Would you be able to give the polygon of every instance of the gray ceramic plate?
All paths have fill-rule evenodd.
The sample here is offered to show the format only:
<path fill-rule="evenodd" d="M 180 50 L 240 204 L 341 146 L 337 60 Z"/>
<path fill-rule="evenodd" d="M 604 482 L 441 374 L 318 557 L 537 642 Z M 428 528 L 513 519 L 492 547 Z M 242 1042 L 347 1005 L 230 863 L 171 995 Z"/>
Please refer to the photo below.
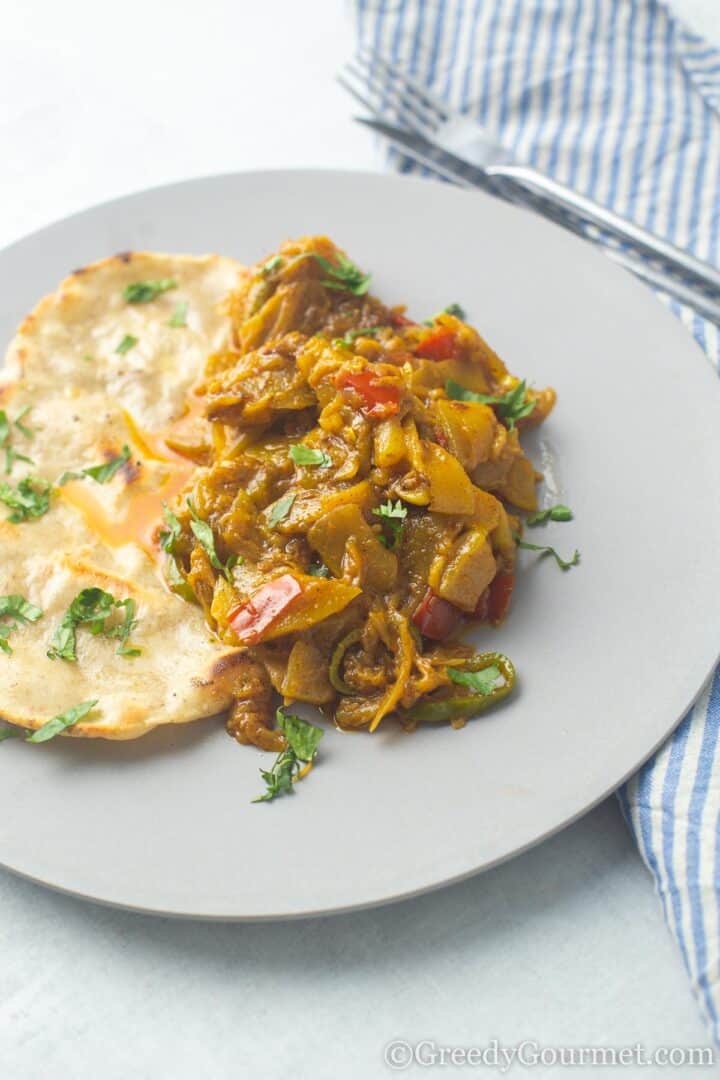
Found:
<path fill-rule="evenodd" d="M 24 313 L 71 269 L 116 251 L 137 248 L 200 253 L 214 250 L 253 262 L 289 236 L 325 231 L 373 273 L 377 292 L 421 318 L 458 300 L 515 373 L 559 390 L 559 406 L 534 443 L 534 454 L 577 519 L 541 533 L 565 551 L 581 548 L 582 565 L 563 575 L 552 562 L 524 558 L 512 616 L 503 629 L 478 635 L 478 644 L 510 653 L 520 673 L 520 689 L 510 704 L 462 729 L 425 729 L 409 738 L 389 723 L 375 735 L 326 733 L 320 764 L 293 797 L 253 806 L 266 756 L 231 743 L 217 721 L 158 732 L 131 744 L 55 740 L 40 749 L 8 741 L 0 747 L 0 863 L 40 882 L 90 898 L 160 913 L 240 919 L 278 918 L 336 911 L 398 899 L 476 872 L 525 849 L 582 814 L 628 776 L 671 731 L 711 670 L 720 638 L 720 604 L 709 610 L 707 600 L 720 595 L 720 387 L 684 328 L 643 288 L 596 251 L 541 220 L 482 196 L 429 182 L 357 173 L 277 172 L 202 179 L 151 191 L 100 206 L 41 231 L 0 254 L 2 332 L 6 340 Z"/>

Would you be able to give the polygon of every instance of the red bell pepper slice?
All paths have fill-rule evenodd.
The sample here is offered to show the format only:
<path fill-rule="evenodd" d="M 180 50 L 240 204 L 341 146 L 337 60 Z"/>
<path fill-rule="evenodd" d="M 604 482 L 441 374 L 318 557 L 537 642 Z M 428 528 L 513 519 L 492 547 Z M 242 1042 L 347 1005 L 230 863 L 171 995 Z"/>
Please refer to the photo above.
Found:
<path fill-rule="evenodd" d="M 463 621 L 463 614 L 455 605 L 437 595 L 432 589 L 428 589 L 421 603 L 413 616 L 413 622 L 424 636 L 433 640 L 441 641 L 446 639 L 460 627 Z"/>
<path fill-rule="evenodd" d="M 415 352 L 418 357 L 436 361 L 452 359 L 456 352 L 456 340 L 454 331 L 448 327 L 441 326 L 432 330 L 421 339 L 416 347 Z"/>
<path fill-rule="evenodd" d="M 351 388 L 362 398 L 364 403 L 362 407 L 366 415 L 381 418 L 386 418 L 399 412 L 400 392 L 397 386 L 382 384 L 370 370 L 364 370 L 356 373 L 347 372 L 340 375 L 337 384 L 340 388 Z"/>
<path fill-rule="evenodd" d="M 507 572 L 499 572 L 480 598 L 474 614 L 476 618 L 489 622 L 493 625 L 497 625 L 503 621 L 509 607 L 515 582 L 514 574 Z"/>
<path fill-rule="evenodd" d="M 302 592 L 302 586 L 292 574 L 286 573 L 260 587 L 247 599 L 229 613 L 228 620 L 230 626 L 242 644 L 252 645 L 261 641 L 264 634 L 291 605 Z"/>

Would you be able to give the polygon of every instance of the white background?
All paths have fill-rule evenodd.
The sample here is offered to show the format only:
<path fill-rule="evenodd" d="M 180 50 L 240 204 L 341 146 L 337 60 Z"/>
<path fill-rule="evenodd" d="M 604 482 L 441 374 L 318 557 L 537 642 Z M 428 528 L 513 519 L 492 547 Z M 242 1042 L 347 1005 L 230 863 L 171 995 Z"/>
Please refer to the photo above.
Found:
<path fill-rule="evenodd" d="M 4 1080 L 275 1077 L 366 1078 L 391 1075 L 382 1063 L 382 1047 L 394 1037 L 466 1045 L 534 1039 L 545 1045 L 709 1045 L 676 949 L 667 932 L 648 876 L 611 800 L 573 827 L 520 859 L 469 882 L 404 904 L 361 914 L 284 925 L 232 926 L 176 922 L 117 912 L 65 898 L 0 872 L 0 1074 Z M 352 20 L 334 0 L 207 0 L 203 3 L 18 0 L 4 4 L 0 45 L 0 244 L 65 214 L 129 191 L 189 176 L 260 167 L 315 166 L 377 169 L 383 160 L 371 137 L 351 123 L 352 108 L 332 76 L 352 48 Z M 720 42 L 719 0 L 679 0 L 675 5 L 696 28 Z M 649 1067 L 622 1075 L 667 1076 L 674 1071 Z M 531 1076 L 559 1075 L 538 1067 Z"/>

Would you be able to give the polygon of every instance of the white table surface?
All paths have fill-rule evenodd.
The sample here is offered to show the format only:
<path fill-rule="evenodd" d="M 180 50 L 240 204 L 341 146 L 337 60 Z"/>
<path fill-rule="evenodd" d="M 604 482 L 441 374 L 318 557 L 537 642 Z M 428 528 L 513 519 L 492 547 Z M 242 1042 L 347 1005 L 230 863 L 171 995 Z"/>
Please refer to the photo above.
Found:
<path fill-rule="evenodd" d="M 403 904 L 358 914 L 291 924 L 244 926 L 186 923 L 119 912 L 60 896 L 0 871 L 0 1076 L 5 1080 L 262 1077 L 365 1078 L 391 1075 L 381 1059 L 384 1045 L 395 1038 L 463 1046 L 536 1040 L 544 1046 L 709 1046 L 677 951 L 664 924 L 651 881 L 631 842 L 613 799 L 564 832 L 521 858 L 466 883 Z M 125 192 L 189 176 L 260 167 L 315 166 L 377 168 L 382 160 L 371 137 L 350 123 L 351 105 L 331 79 L 336 66 L 351 51 L 351 24 L 335 0 L 263 0 L 102 4 L 93 0 L 25 0 L 4 6 L 0 61 L 0 245 L 55 218 Z M 697 29 L 720 42 L 719 0 L 679 0 L 675 5 Z M 652 1078 L 678 1073 L 652 1066 L 621 1073 Z M 558 1076 L 559 1070 L 515 1067 L 509 1075 Z M 440 1074 L 480 1075 L 448 1066 Z M 593 1077 L 617 1074 L 597 1067 Z"/>

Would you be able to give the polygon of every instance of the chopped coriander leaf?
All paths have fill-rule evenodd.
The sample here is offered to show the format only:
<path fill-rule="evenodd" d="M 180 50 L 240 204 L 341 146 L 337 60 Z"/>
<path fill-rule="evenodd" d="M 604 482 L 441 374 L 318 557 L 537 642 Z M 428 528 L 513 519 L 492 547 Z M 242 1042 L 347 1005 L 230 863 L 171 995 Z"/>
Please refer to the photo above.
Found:
<path fill-rule="evenodd" d="M 144 303 L 151 301 L 161 294 L 169 290 L 176 288 L 178 283 L 173 279 L 168 278 L 164 279 L 149 280 L 131 283 L 123 290 L 123 298 L 129 303 L 135 304 Z"/>
<path fill-rule="evenodd" d="M 0 617 L 7 616 L 18 618 L 24 622 L 36 622 L 43 614 L 42 610 L 28 601 L 20 595 L 16 594 L 9 594 L 11 595 L 0 596 Z"/>
<path fill-rule="evenodd" d="M 90 354 L 84 354 L 82 358 L 84 362 L 90 363 L 94 363 L 95 362 L 95 358 Z"/>
<path fill-rule="evenodd" d="M 360 337 L 367 337 L 376 338 L 382 327 L 378 326 L 371 326 L 347 331 L 344 336 L 333 340 L 333 344 L 338 347 L 350 347 L 355 340 Z"/>
<path fill-rule="evenodd" d="M 109 482 L 130 458 L 131 453 L 128 445 L 124 445 L 120 454 L 106 462 L 99 465 L 85 468 L 79 472 L 65 471 L 57 481 L 57 486 L 63 486 L 71 480 L 81 480 L 88 477 L 102 484 Z"/>
<path fill-rule="evenodd" d="M 568 507 L 562 504 L 558 504 L 544 510 L 531 514 L 526 520 L 526 524 L 531 527 L 543 524 L 549 521 L 562 522 L 567 522 L 573 520 L 573 511 Z"/>
<path fill-rule="evenodd" d="M 0 728 L 0 742 L 13 738 L 24 736 L 25 732 L 20 728 L 11 726 Z"/>
<path fill-rule="evenodd" d="M 388 499 L 386 503 L 373 510 L 373 513 L 385 519 L 405 519 L 407 516 L 407 510 L 399 499 L 393 505 L 392 500 Z"/>
<path fill-rule="evenodd" d="M 509 430 L 513 430 L 517 421 L 531 414 L 535 407 L 536 401 L 527 399 L 526 384 L 524 380 L 501 397 L 477 393 L 468 389 L 451 379 L 447 381 L 445 389 L 449 399 L 474 402 L 495 406 L 500 417 L 507 425 Z"/>
<path fill-rule="evenodd" d="M 390 537 L 382 535 L 378 538 L 389 550 L 396 550 L 400 542 L 403 529 L 403 522 L 407 515 L 407 510 L 398 499 L 394 505 L 390 499 L 378 508 L 373 508 L 373 514 L 381 518 L 390 530 Z"/>
<path fill-rule="evenodd" d="M 293 790 L 293 785 L 297 782 L 302 764 L 312 763 L 316 759 L 319 742 L 324 733 L 322 729 L 295 715 L 286 714 L 281 707 L 277 712 L 277 726 L 285 735 L 288 744 L 286 749 L 280 753 L 270 770 L 259 770 L 267 789 L 264 794 L 255 798 L 252 802 L 270 801 L 283 794 L 290 794 Z"/>
<path fill-rule="evenodd" d="M 42 516 L 49 511 L 50 501 L 51 485 L 42 479 L 26 477 L 14 489 L 6 482 L 0 484 L 0 501 L 13 511 L 7 519 L 12 523 L 18 523 Z"/>
<path fill-rule="evenodd" d="M 168 530 L 162 530 L 159 535 L 160 544 L 163 550 L 170 554 L 174 553 L 176 545 L 182 534 L 182 527 L 180 521 L 171 509 L 165 504 L 163 504 L 163 519 L 168 526 Z"/>
<path fill-rule="evenodd" d="M 101 484 L 109 482 L 130 458 L 130 450 L 128 445 L 124 445 L 120 454 L 114 457 L 105 463 L 95 466 L 83 469 L 82 472 L 87 476 Z"/>
<path fill-rule="evenodd" d="M 138 343 L 139 339 L 127 333 L 122 339 L 114 351 L 118 354 L 124 355 L 134 348 Z"/>
<path fill-rule="evenodd" d="M 349 292 L 357 296 L 361 296 L 367 293 L 371 279 L 371 274 L 365 274 L 343 253 L 337 252 L 336 263 L 332 263 L 327 259 L 315 253 L 311 253 L 324 271 L 327 276 L 320 280 L 323 286 L 332 290 Z"/>
<path fill-rule="evenodd" d="M 64 471 L 59 477 L 56 482 L 57 487 L 64 487 L 68 482 L 78 480 L 83 480 L 85 476 L 84 472 L 68 471 Z"/>
<path fill-rule="evenodd" d="M 30 464 L 35 464 L 32 459 L 16 450 L 11 442 L 11 426 L 5 411 L 0 409 L 0 448 L 4 450 L 5 458 L 5 473 L 10 474 L 16 461 L 20 461 Z M 12 422 L 28 439 L 33 439 L 33 432 L 22 423 L 23 418 L 30 410 L 31 406 L 26 406 Z"/>
<path fill-rule="evenodd" d="M 319 743 L 324 733 L 323 729 L 293 714 L 286 714 L 282 708 L 278 710 L 278 726 L 286 736 L 289 746 L 300 761 L 307 762 L 312 761 L 316 755 Z"/>
<path fill-rule="evenodd" d="M 260 770 L 260 774 L 267 788 L 266 792 L 250 801 L 254 803 L 264 801 L 271 801 L 282 794 L 291 793 L 295 775 L 299 770 L 299 765 L 294 754 L 288 749 L 280 753 L 270 770 Z"/>
<path fill-rule="evenodd" d="M 32 406 L 27 405 L 21 409 L 21 410 L 15 418 L 13 422 L 15 425 L 27 439 L 32 440 L 34 437 L 34 432 L 27 426 L 23 422 L 25 417 L 30 413 Z"/>
<path fill-rule="evenodd" d="M 293 492 L 278 500 L 270 507 L 268 515 L 268 525 L 273 528 L 288 515 L 297 496 Z"/>
<path fill-rule="evenodd" d="M 182 301 L 177 303 L 168 321 L 167 325 L 173 328 L 185 328 L 187 324 L 188 301 Z"/>
<path fill-rule="evenodd" d="M 77 661 L 77 629 L 85 624 L 93 635 L 121 640 L 117 650 L 118 655 L 131 656 L 139 655 L 139 650 L 127 648 L 127 639 L 138 623 L 135 617 L 136 606 L 134 599 L 116 600 L 113 595 L 97 587 L 89 587 L 81 591 L 73 600 L 53 634 L 47 656 L 51 659 L 62 659 L 73 662 Z M 107 620 L 118 610 L 124 610 L 125 614 L 123 622 L 112 626 L 107 626 Z"/>
<path fill-rule="evenodd" d="M 198 603 L 194 592 L 181 571 L 175 556 L 167 554 L 165 564 L 165 577 L 170 591 L 189 603 Z"/>
<path fill-rule="evenodd" d="M 120 643 L 116 651 L 118 655 L 132 657 L 141 655 L 141 649 L 128 646 L 128 640 L 137 625 L 136 612 L 136 602 L 132 597 L 115 603 L 117 608 L 124 608 L 125 615 L 122 623 L 104 631 L 104 637 L 118 639 Z"/>
<path fill-rule="evenodd" d="M 46 654 L 49 659 L 62 659 L 77 662 L 75 625 L 62 622 L 57 628 L 52 637 L 49 649 Z"/>
<path fill-rule="evenodd" d="M 446 381 L 445 390 L 448 397 L 453 400 L 470 401 L 482 403 L 496 403 L 499 399 L 491 396 L 471 391 L 454 380 L 450 379 Z"/>
<path fill-rule="evenodd" d="M 301 443 L 293 445 L 290 449 L 290 456 L 293 462 L 298 465 L 315 466 L 326 468 L 332 465 L 332 460 L 326 452 L 320 450 L 307 447 Z"/>
<path fill-rule="evenodd" d="M 231 556 L 225 565 L 221 562 L 216 552 L 214 535 L 211 526 L 201 519 L 195 510 L 189 497 L 186 501 L 192 517 L 190 524 L 191 529 L 196 538 L 207 554 L 211 564 L 215 569 L 222 573 L 228 582 L 232 582 L 231 573 L 232 569 L 241 560 L 235 555 Z"/>
<path fill-rule="evenodd" d="M 327 566 L 322 563 L 314 563 L 309 566 L 307 571 L 310 576 L 321 578 L 330 578 L 331 574 Z"/>
<path fill-rule="evenodd" d="M 563 559 L 559 554 L 554 547 L 548 546 L 537 545 L 521 540 L 518 534 L 514 533 L 513 537 L 518 547 L 524 549 L 539 552 L 541 557 L 547 555 L 551 555 L 555 560 L 560 569 L 565 571 L 580 563 L 580 552 L 575 550 L 573 556 L 568 560 Z"/>
<path fill-rule="evenodd" d="M 466 318 L 465 310 L 457 303 L 451 303 L 442 310 L 439 314 L 448 314 L 464 321 Z M 423 325 L 433 327 L 438 316 L 437 315 L 430 319 L 424 320 Z"/>
<path fill-rule="evenodd" d="M 465 671 L 452 668 L 446 668 L 447 675 L 453 683 L 465 686 L 477 693 L 487 696 L 493 692 L 502 676 L 500 669 L 495 664 L 479 671 Z"/>
<path fill-rule="evenodd" d="M 81 591 L 73 600 L 63 616 L 51 639 L 50 647 L 46 655 L 51 659 L 77 660 L 76 647 L 76 632 L 78 627 L 87 624 L 94 635 L 102 634 L 105 625 L 105 621 L 113 612 L 115 605 L 115 596 L 97 587 L 89 587 Z"/>
<path fill-rule="evenodd" d="M 395 522 L 389 522 L 391 533 L 390 537 L 381 533 L 378 537 L 380 543 L 390 551 L 395 551 L 399 546 L 403 531 L 402 524 Z"/>
<path fill-rule="evenodd" d="M 4 449 L 5 453 L 5 473 L 9 475 L 12 471 L 15 462 L 18 461 L 24 462 L 28 464 L 36 464 L 30 457 L 18 452 L 11 445 L 5 445 Z"/>
<path fill-rule="evenodd" d="M 32 604 L 19 594 L 0 596 L 0 649 L 7 655 L 12 655 L 12 649 L 8 643 L 8 637 L 10 633 L 18 628 L 18 622 L 5 622 L 4 619 L 16 619 L 21 624 L 35 622 L 42 617 L 43 613 L 41 609 Z"/>
<path fill-rule="evenodd" d="M 54 717 L 48 721 L 31 735 L 27 736 L 26 741 L 33 743 L 42 743 L 50 740 L 82 719 L 98 704 L 98 699 L 94 699 L 79 704 Z"/>
<path fill-rule="evenodd" d="M 268 276 L 283 265 L 284 261 L 282 257 L 278 255 L 275 255 L 268 260 L 261 268 L 260 273 L 264 276 Z"/>

